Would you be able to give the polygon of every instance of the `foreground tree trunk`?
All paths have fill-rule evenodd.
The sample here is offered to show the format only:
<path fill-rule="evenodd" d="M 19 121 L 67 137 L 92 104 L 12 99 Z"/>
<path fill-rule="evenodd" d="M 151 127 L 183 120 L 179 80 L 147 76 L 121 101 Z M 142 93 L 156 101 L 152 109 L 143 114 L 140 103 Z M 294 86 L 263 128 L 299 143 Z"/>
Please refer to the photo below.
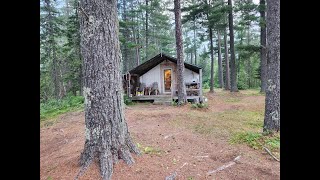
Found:
<path fill-rule="evenodd" d="M 226 77 L 225 86 L 225 90 L 230 90 L 230 73 L 229 66 L 228 51 L 227 35 L 227 31 L 225 27 L 224 34 L 224 39 L 225 55 L 225 73 Z"/>
<path fill-rule="evenodd" d="M 280 131 L 280 0 L 267 0 L 267 47 L 268 51 L 267 58 L 267 87 L 266 92 L 265 111 L 264 126 L 263 131 Z"/>
<path fill-rule="evenodd" d="M 222 60 L 221 53 L 221 41 L 220 32 L 218 29 L 218 63 L 219 69 L 218 67 L 219 79 L 219 88 L 223 88 L 224 87 L 223 74 Z"/>
<path fill-rule="evenodd" d="M 179 105 L 183 104 L 187 101 L 186 98 L 186 90 L 184 80 L 184 63 L 183 44 L 182 34 L 181 21 L 181 15 L 180 0 L 174 0 L 174 4 L 175 22 L 175 31 L 176 41 L 177 61 L 177 71 L 178 91 L 178 103 Z"/>
<path fill-rule="evenodd" d="M 260 25 L 261 29 L 260 30 L 260 43 L 261 47 L 260 52 L 260 70 L 261 70 L 260 74 L 261 84 L 261 88 L 260 92 L 265 93 L 266 89 L 267 81 L 267 76 L 266 78 L 267 72 L 267 63 L 266 44 L 266 31 L 265 12 L 265 0 L 260 0 L 260 18 L 261 16 Z"/>
<path fill-rule="evenodd" d="M 84 72 L 83 77 L 84 83 L 83 92 L 85 99 L 85 140 L 84 149 L 80 157 L 80 161 L 81 169 L 76 179 L 84 173 L 93 160 L 97 159 L 99 164 L 101 176 L 105 180 L 111 179 L 113 168 L 113 164 L 122 159 L 128 164 L 135 163 L 130 152 L 138 154 L 140 153 L 130 136 L 124 115 L 122 89 L 122 84 L 120 70 L 120 49 L 118 35 L 119 28 L 118 25 L 118 18 L 116 6 L 116 0 L 81 0 L 80 5 L 81 13 L 79 13 L 81 44 L 81 52 L 83 59 L 83 66 Z"/>
<path fill-rule="evenodd" d="M 213 36 L 212 29 L 213 28 L 209 27 L 209 33 L 210 43 L 210 47 L 211 63 L 211 69 L 210 84 L 210 91 L 208 92 L 213 93 L 214 93 L 214 59 L 213 55 L 214 57 L 213 50 L 213 39 L 212 41 Z"/>
<path fill-rule="evenodd" d="M 233 15 L 232 0 L 228 0 L 228 4 L 230 7 L 231 8 L 229 12 L 229 22 L 230 40 L 230 48 L 231 58 L 230 62 L 231 74 L 231 92 L 238 92 L 237 83 L 237 75 L 235 59 L 234 41 L 234 32 L 233 19 Z"/>

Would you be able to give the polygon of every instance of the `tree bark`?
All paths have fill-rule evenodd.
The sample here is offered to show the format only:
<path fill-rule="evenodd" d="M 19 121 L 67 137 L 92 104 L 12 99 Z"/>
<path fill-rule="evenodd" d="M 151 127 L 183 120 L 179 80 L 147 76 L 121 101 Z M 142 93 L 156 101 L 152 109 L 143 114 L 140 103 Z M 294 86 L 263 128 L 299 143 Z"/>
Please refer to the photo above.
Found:
<path fill-rule="evenodd" d="M 212 29 L 213 28 L 209 27 L 209 33 L 210 43 L 210 47 L 211 63 L 211 74 L 210 78 L 211 76 L 210 81 L 210 93 L 214 93 L 214 60 L 213 45 L 213 38 L 212 40 L 213 36 Z"/>
<path fill-rule="evenodd" d="M 223 74 L 222 60 L 221 53 L 221 40 L 220 31 L 218 30 L 217 34 L 218 32 L 218 63 L 219 69 L 218 67 L 219 79 L 219 88 L 223 88 L 224 87 Z"/>
<path fill-rule="evenodd" d="M 266 31 L 265 12 L 265 0 L 260 0 L 260 15 L 261 19 L 260 26 L 260 42 L 261 46 L 260 53 L 260 70 L 261 88 L 260 92 L 265 93 L 266 89 L 267 81 L 267 76 L 266 78 L 267 72 L 267 62 L 266 43 Z"/>
<path fill-rule="evenodd" d="M 98 160 L 101 175 L 104 180 L 110 180 L 113 170 L 113 164 L 122 158 L 128 165 L 135 162 L 130 152 L 138 154 L 140 153 L 130 136 L 124 114 L 122 90 L 122 82 L 120 64 L 120 48 L 118 36 L 119 31 L 117 10 L 116 6 L 117 0 L 81 0 L 80 5 L 81 13 L 79 13 L 81 44 L 81 53 L 83 58 L 84 78 L 84 85 L 83 92 L 85 99 L 85 140 L 84 149 L 80 157 L 80 161 L 81 169 L 76 179 L 83 174 L 94 159 Z"/>
<path fill-rule="evenodd" d="M 193 23 L 193 27 L 194 39 L 193 37 L 194 41 L 194 64 L 197 65 L 197 54 L 196 39 L 196 28 L 195 24 L 196 20 L 195 21 L 195 17 L 194 15 Z"/>
<path fill-rule="evenodd" d="M 265 105 L 265 109 L 264 126 L 263 131 L 280 131 L 280 0 L 267 0 L 267 60 L 267 84 Z"/>
<path fill-rule="evenodd" d="M 230 76 L 229 63 L 228 54 L 229 54 L 228 50 L 227 35 L 227 31 L 225 27 L 224 32 L 224 39 L 225 55 L 225 73 L 226 77 L 225 90 L 230 90 Z"/>
<path fill-rule="evenodd" d="M 177 61 L 177 71 L 178 91 L 178 106 L 187 102 L 186 95 L 186 89 L 184 79 L 184 62 L 183 43 L 182 31 L 181 22 L 181 15 L 180 0 L 174 0 L 174 4 L 175 24 L 175 31 L 176 41 Z"/>
<path fill-rule="evenodd" d="M 237 73 L 235 59 L 234 42 L 234 32 L 233 19 L 233 15 L 232 0 L 228 0 L 228 4 L 230 7 L 231 8 L 229 12 L 229 25 L 230 43 L 230 48 L 231 58 L 230 62 L 231 74 L 231 92 L 238 92 L 237 81 Z"/>

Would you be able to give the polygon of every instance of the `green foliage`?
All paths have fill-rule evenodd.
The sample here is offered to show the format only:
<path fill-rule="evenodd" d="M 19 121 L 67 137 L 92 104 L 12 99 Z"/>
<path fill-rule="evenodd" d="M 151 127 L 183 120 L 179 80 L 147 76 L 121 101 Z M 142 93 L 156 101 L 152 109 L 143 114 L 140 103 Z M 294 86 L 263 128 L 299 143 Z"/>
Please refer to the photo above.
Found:
<path fill-rule="evenodd" d="M 191 106 L 191 108 L 196 108 L 194 109 L 201 108 L 208 108 L 208 104 L 206 103 L 193 103 Z"/>
<path fill-rule="evenodd" d="M 127 96 L 129 95 L 123 95 L 124 101 L 125 104 L 128 105 L 133 105 L 136 103 L 132 102 L 132 100 Z"/>
<path fill-rule="evenodd" d="M 161 149 L 152 147 L 150 146 L 145 146 L 145 147 L 138 143 L 137 142 L 137 147 L 139 148 L 141 152 L 145 154 L 156 155 L 161 155 L 161 154 L 163 151 Z"/>
<path fill-rule="evenodd" d="M 207 81 L 203 83 L 203 89 L 209 89 L 210 87 L 209 82 Z"/>
<path fill-rule="evenodd" d="M 47 119 L 53 118 L 63 113 L 75 110 L 82 109 L 83 107 L 84 101 L 84 97 L 80 96 L 68 96 L 60 100 L 52 99 L 51 99 L 46 102 L 42 103 L 40 103 L 40 121 L 43 121 Z"/>
<path fill-rule="evenodd" d="M 178 106 L 178 102 L 175 100 L 173 100 L 171 104 L 173 106 Z"/>
<path fill-rule="evenodd" d="M 237 84 L 239 90 L 245 90 L 249 88 L 248 84 L 245 82 L 244 81 L 244 80 L 239 78 Z"/>

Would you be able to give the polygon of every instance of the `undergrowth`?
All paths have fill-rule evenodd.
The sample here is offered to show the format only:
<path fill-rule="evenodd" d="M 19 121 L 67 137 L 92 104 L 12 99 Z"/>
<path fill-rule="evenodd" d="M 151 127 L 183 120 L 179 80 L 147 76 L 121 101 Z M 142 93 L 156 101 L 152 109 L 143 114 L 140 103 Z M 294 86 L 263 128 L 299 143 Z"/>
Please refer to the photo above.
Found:
<path fill-rule="evenodd" d="M 49 100 L 46 102 L 40 103 L 40 121 L 44 121 L 44 120 L 56 117 L 56 116 L 70 111 L 79 110 L 83 108 L 84 101 L 84 97 L 80 96 L 68 96 L 66 97 L 58 100 L 54 99 Z"/>
<path fill-rule="evenodd" d="M 261 133 L 253 132 L 237 132 L 239 133 L 235 133 L 230 140 L 231 144 L 239 143 L 243 143 L 254 149 L 261 149 L 264 147 L 263 146 L 271 150 L 272 151 L 278 151 L 280 148 L 280 134 L 278 133 L 265 135 Z"/>

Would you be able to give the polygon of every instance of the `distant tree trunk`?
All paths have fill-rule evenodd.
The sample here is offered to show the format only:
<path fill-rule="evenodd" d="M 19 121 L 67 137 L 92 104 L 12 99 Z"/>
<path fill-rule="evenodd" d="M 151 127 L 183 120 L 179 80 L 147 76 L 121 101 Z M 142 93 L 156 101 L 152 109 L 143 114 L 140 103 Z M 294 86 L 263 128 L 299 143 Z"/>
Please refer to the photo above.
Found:
<path fill-rule="evenodd" d="M 268 69 L 267 72 L 267 87 L 266 92 L 265 111 L 264 126 L 263 131 L 280 131 L 280 0 L 267 0 L 267 43 L 267 65 Z"/>
<path fill-rule="evenodd" d="M 229 64 L 228 53 L 229 55 L 228 50 L 227 35 L 227 31 L 225 27 L 224 32 L 224 38 L 225 54 L 225 73 L 226 77 L 225 90 L 230 90 L 230 75 Z"/>
<path fill-rule="evenodd" d="M 126 0 L 121 1 L 123 2 L 123 11 L 122 16 L 123 20 L 125 23 L 126 24 L 124 30 L 123 34 L 124 36 L 124 40 L 125 38 L 123 45 L 123 62 L 124 66 L 123 66 L 124 68 L 123 69 L 124 73 L 128 71 L 130 69 L 129 64 L 129 60 L 128 56 L 129 52 L 128 46 L 128 42 L 130 35 L 129 36 L 129 31 L 127 23 L 128 22 L 127 17 L 127 11 L 126 4 Z"/>
<path fill-rule="evenodd" d="M 80 157 L 81 170 L 76 178 L 83 174 L 93 160 L 98 159 L 100 171 L 103 180 L 110 180 L 113 170 L 113 164 L 122 159 L 128 164 L 135 163 L 130 152 L 138 154 L 140 153 L 130 136 L 124 114 L 122 90 L 122 82 L 120 64 L 120 48 L 118 34 L 119 32 L 116 0 L 80 0 L 80 6 L 84 11 L 79 14 L 81 41 L 81 53 L 83 58 L 84 80 L 85 114 L 85 140 L 84 149 Z"/>
<path fill-rule="evenodd" d="M 135 46 L 136 60 L 136 65 L 137 67 L 140 63 L 140 52 L 139 37 L 139 28 L 137 33 L 136 31 L 136 28 L 137 27 L 133 26 L 132 27 L 133 36 L 136 47 Z M 131 2 L 131 11 L 134 12 L 133 2 L 132 4 Z M 131 21 L 133 24 L 134 22 L 134 16 L 132 16 Z"/>
<path fill-rule="evenodd" d="M 145 51 L 146 55 L 145 53 L 146 58 L 145 56 L 146 59 L 144 60 L 148 60 L 148 51 L 147 53 L 148 47 L 148 36 L 149 36 L 148 32 L 149 34 L 148 29 L 148 7 L 149 9 L 148 5 L 148 1 L 150 0 L 146 0 L 145 3 L 146 4 L 146 8 L 147 8 L 145 13 L 146 19 L 146 25 L 145 29 L 146 37 L 145 36 L 146 43 L 145 41 L 146 45 L 146 49 Z"/>
<path fill-rule="evenodd" d="M 237 81 L 237 73 L 235 59 L 234 41 L 234 32 L 233 19 L 233 15 L 232 0 L 228 0 L 228 4 L 230 7 L 231 8 L 229 12 L 229 22 L 230 44 L 231 62 L 230 60 L 231 76 L 231 92 L 238 92 Z"/>
<path fill-rule="evenodd" d="M 186 98 L 186 91 L 184 79 L 184 63 L 183 44 L 182 30 L 181 23 L 181 15 L 180 0 L 174 0 L 174 4 L 175 22 L 175 31 L 176 41 L 177 61 L 177 71 L 178 91 L 178 104 L 180 105 L 186 103 L 187 99 Z"/>
<path fill-rule="evenodd" d="M 220 32 L 218 29 L 218 61 L 219 69 L 218 67 L 219 79 L 219 88 L 223 88 L 224 87 L 223 74 L 222 60 L 221 53 L 221 39 Z"/>
<path fill-rule="evenodd" d="M 54 92 L 55 98 L 59 99 L 59 85 L 58 74 L 56 49 L 55 44 L 54 35 L 53 24 L 53 20 L 52 9 L 50 0 L 45 0 L 45 6 L 48 10 L 48 24 L 49 44 L 50 49 L 49 50 L 49 56 L 53 57 L 52 58 L 52 75 L 54 87 Z"/>
<path fill-rule="evenodd" d="M 238 57 L 237 66 L 237 77 L 240 78 L 240 70 L 241 56 Z M 240 30 L 240 35 L 241 33 L 240 38 L 240 45 L 243 45 L 243 38 L 244 34 L 243 36 L 243 30 Z"/>
<path fill-rule="evenodd" d="M 191 56 L 190 63 L 193 64 L 193 53 L 192 48 L 190 54 Z"/>
<path fill-rule="evenodd" d="M 252 73 L 251 68 L 252 70 L 251 63 L 251 57 L 249 56 L 247 60 L 247 66 L 248 82 L 248 87 L 250 88 L 252 87 L 251 78 L 251 71 Z M 250 27 L 248 24 L 247 37 L 247 44 L 249 47 L 250 43 Z"/>
<path fill-rule="evenodd" d="M 266 43 L 266 31 L 265 12 L 265 0 L 260 0 L 260 15 L 261 19 L 260 26 L 261 27 L 260 38 L 261 49 L 260 50 L 260 70 L 261 88 L 260 92 L 265 93 L 266 91 L 267 79 L 266 74 L 267 76 L 267 62 Z"/>
<path fill-rule="evenodd" d="M 214 93 L 214 61 L 213 46 L 213 38 L 212 40 L 213 36 L 212 29 L 213 28 L 209 27 L 209 33 L 210 43 L 210 47 L 211 63 L 211 69 L 210 84 L 210 92 L 213 93 Z"/>
<path fill-rule="evenodd" d="M 195 17 L 194 15 L 193 26 L 194 30 L 193 28 L 194 38 L 194 48 L 193 46 L 194 50 L 194 64 L 197 65 L 197 55 L 196 40 L 196 28 L 195 23 L 196 19 L 195 21 Z"/>

